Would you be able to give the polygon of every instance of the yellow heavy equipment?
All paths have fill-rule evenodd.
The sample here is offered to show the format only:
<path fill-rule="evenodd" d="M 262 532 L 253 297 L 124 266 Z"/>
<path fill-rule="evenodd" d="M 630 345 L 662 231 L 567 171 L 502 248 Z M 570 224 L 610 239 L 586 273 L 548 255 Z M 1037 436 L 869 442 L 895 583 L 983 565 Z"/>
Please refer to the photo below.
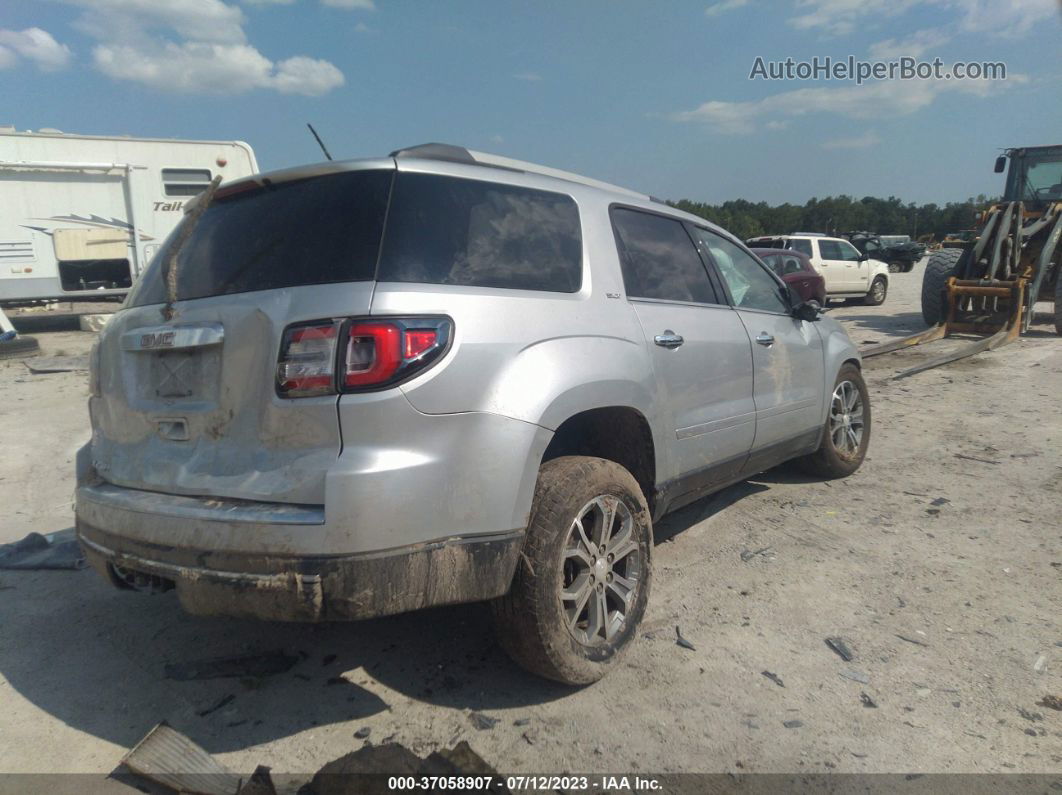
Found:
<path fill-rule="evenodd" d="M 1003 200 L 981 214 L 976 233 L 967 240 L 946 240 L 943 248 L 932 253 L 924 273 L 921 300 L 923 318 L 931 328 L 921 333 L 863 350 L 863 357 L 883 354 L 956 334 L 984 334 L 989 335 L 971 345 L 931 359 L 896 375 L 900 378 L 1004 345 L 1030 329 L 1036 301 L 1053 301 L 1055 329 L 1062 336 L 1062 286 L 1059 239 L 1062 234 L 1062 145 L 1010 149 L 996 160 L 995 173 L 1007 172 Z"/>

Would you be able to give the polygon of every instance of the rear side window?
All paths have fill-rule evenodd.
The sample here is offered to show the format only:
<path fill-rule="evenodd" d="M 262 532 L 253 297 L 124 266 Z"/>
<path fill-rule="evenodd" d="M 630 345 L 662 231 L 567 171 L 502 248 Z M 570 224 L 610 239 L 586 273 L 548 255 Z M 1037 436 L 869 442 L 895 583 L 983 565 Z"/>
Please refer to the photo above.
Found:
<path fill-rule="evenodd" d="M 810 257 L 813 256 L 811 242 L 805 239 L 791 239 L 789 242 L 788 248 L 802 253 Z"/>
<path fill-rule="evenodd" d="M 165 196 L 182 197 L 189 197 L 194 196 L 203 191 L 209 184 L 212 178 L 211 171 L 206 169 L 187 169 L 163 168 L 162 173 Z"/>
<path fill-rule="evenodd" d="M 180 300 L 304 285 L 371 280 L 375 269 L 393 171 L 348 172 L 283 183 L 217 198 L 203 214 L 178 255 L 177 295 Z M 166 302 L 166 291 L 162 265 L 169 259 L 171 246 L 188 219 L 184 220 L 166 241 L 127 298 L 129 306 Z"/>
<path fill-rule="evenodd" d="M 582 247 L 578 208 L 573 199 L 563 194 L 487 182 L 434 175 L 401 173 L 397 175 L 377 277 L 380 281 L 409 282 L 571 293 L 580 290 L 582 278 Z"/>
<path fill-rule="evenodd" d="M 818 241 L 821 258 L 828 260 L 843 260 L 844 258 L 841 247 L 836 241 L 824 240 Z"/>
<path fill-rule="evenodd" d="M 675 219 L 624 208 L 612 208 L 611 217 L 617 241 L 625 287 L 629 297 L 701 303 L 718 303 L 717 299 L 700 256 L 681 222 Z"/>

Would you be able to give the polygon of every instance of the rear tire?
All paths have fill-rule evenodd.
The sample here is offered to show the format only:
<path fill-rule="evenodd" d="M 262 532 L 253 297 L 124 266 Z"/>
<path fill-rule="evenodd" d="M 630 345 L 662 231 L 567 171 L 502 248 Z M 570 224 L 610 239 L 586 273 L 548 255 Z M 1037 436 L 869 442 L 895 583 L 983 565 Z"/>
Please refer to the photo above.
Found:
<path fill-rule="evenodd" d="M 570 455 L 545 462 L 540 471 L 523 551 L 509 594 L 491 602 L 495 631 L 500 644 L 518 664 L 535 674 L 570 685 L 585 685 L 598 680 L 616 665 L 632 644 L 647 604 L 651 580 L 652 524 L 646 500 L 635 478 L 622 466 L 604 459 Z"/>
<path fill-rule="evenodd" d="M 39 343 L 34 337 L 18 336 L 13 339 L 6 341 L 0 343 L 0 359 L 15 358 L 27 358 L 39 354 Z"/>
<path fill-rule="evenodd" d="M 877 306 L 883 304 L 887 295 L 887 281 L 883 276 L 877 276 L 873 281 L 870 289 L 865 297 L 861 301 L 864 305 L 873 306 Z"/>
<path fill-rule="evenodd" d="M 859 368 L 848 362 L 840 370 L 835 381 L 835 388 L 832 394 L 827 418 L 819 448 L 813 453 L 798 460 L 804 470 L 812 474 L 829 479 L 848 477 L 860 468 L 869 445 L 871 430 L 871 410 L 868 390 Z"/>
<path fill-rule="evenodd" d="M 944 321 L 947 306 L 945 293 L 947 279 L 955 274 L 959 261 L 965 251 L 961 248 L 945 248 L 937 251 L 932 254 L 926 266 L 923 278 L 921 301 L 923 319 L 928 326 L 934 326 Z"/>

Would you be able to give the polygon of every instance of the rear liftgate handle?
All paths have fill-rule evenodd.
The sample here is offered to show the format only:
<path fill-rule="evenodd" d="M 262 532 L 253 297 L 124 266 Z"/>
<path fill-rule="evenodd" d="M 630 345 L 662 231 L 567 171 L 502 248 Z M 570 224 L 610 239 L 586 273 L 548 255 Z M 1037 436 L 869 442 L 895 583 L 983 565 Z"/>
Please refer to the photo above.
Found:
<path fill-rule="evenodd" d="M 654 341 L 656 345 L 671 349 L 677 348 L 684 343 L 684 338 L 667 328 L 662 334 L 655 336 Z"/>

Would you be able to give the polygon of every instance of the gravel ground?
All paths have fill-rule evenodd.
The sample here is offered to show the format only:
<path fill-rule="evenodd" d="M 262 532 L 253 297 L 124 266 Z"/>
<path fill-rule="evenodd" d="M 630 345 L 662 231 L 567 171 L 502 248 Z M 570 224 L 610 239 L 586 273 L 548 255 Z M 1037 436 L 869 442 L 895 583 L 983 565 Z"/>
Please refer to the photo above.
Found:
<path fill-rule="evenodd" d="M 864 468 L 846 481 L 814 482 L 786 468 L 765 474 L 671 515 L 657 527 L 655 588 L 643 632 L 625 665 L 597 685 L 575 691 L 538 680 L 517 669 L 492 643 L 485 610 L 476 604 L 348 625 L 298 626 L 184 616 L 171 595 L 143 597 L 109 589 L 92 572 L 0 572 L 0 771 L 107 772 L 158 721 L 166 719 L 236 770 L 250 771 L 259 762 L 285 773 L 307 773 L 363 743 L 353 732 L 367 726 L 375 743 L 391 738 L 422 754 L 465 738 L 490 763 L 511 772 L 1062 772 L 1062 713 L 1036 704 L 1047 694 L 1062 695 L 1062 520 L 1061 346 L 1043 312 L 1030 335 L 1001 350 L 897 382 L 891 375 L 928 355 L 916 349 L 866 362 L 874 413 L 873 441 Z M 6 507 L 0 542 L 70 527 L 74 451 L 89 436 L 84 374 L 31 375 L 22 363 L 0 361 L 0 504 Z M 859 346 L 919 330 L 921 268 L 895 276 L 887 302 L 881 307 L 841 306 L 832 309 Z M 176 682 L 163 677 L 164 664 L 218 655 L 283 650 L 299 659 L 288 672 L 267 678 Z M 45 354 L 86 352 L 92 335 L 62 329 L 37 335 Z M 825 643 L 840 636 L 855 655 L 847 663 Z M 468 717 L 473 710 L 500 720 L 482 731 Z M 696 650 L 675 645 L 676 625 Z"/>

